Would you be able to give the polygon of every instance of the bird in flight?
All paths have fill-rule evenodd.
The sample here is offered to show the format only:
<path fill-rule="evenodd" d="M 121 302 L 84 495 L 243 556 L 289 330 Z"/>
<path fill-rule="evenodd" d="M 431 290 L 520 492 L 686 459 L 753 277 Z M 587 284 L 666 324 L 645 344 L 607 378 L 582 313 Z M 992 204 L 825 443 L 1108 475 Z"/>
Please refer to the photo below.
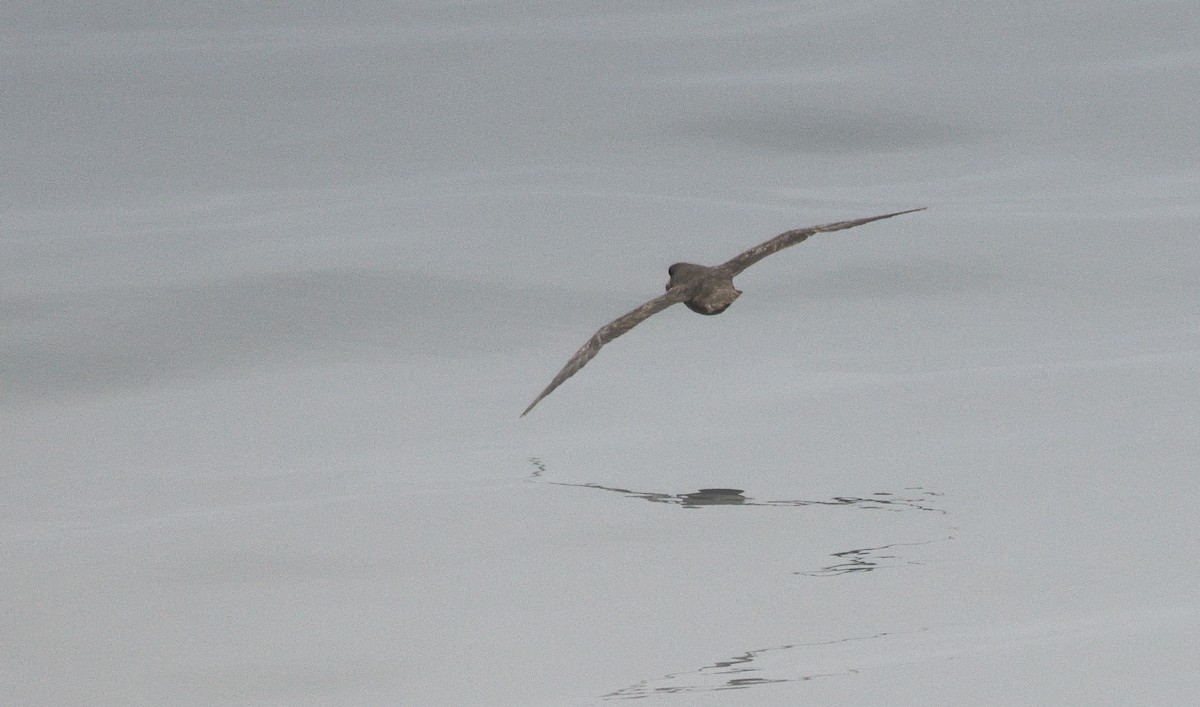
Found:
<path fill-rule="evenodd" d="M 731 279 L 764 258 L 783 249 L 801 242 L 813 234 L 848 229 L 871 222 L 926 209 L 922 207 L 887 214 L 821 225 L 788 231 L 743 252 L 723 264 L 712 267 L 688 263 L 675 263 L 668 268 L 669 280 L 666 286 L 666 293 L 648 301 L 599 329 L 571 358 L 545 389 L 537 396 L 521 415 L 525 416 L 544 398 L 593 358 L 605 344 L 620 336 L 651 316 L 675 304 L 683 303 L 694 312 L 707 315 L 722 313 L 742 292 L 734 287 Z"/>

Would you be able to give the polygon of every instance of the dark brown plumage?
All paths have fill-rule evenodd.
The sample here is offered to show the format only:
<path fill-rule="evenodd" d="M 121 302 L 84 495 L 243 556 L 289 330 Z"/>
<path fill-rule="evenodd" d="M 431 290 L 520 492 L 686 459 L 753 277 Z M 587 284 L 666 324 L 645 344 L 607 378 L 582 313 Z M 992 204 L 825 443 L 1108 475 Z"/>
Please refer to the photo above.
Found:
<path fill-rule="evenodd" d="M 708 315 L 720 314 L 742 293 L 733 286 L 732 278 L 769 255 L 801 242 L 813 234 L 847 229 L 874 221 L 923 210 L 923 207 L 876 216 L 827 224 L 788 231 L 743 252 L 721 265 L 711 267 L 687 263 L 677 263 L 670 266 L 666 293 L 648 301 L 599 329 L 572 357 L 546 388 L 537 396 L 521 415 L 526 415 L 544 398 L 592 359 L 605 344 L 620 336 L 654 314 L 681 302 L 693 311 Z"/>

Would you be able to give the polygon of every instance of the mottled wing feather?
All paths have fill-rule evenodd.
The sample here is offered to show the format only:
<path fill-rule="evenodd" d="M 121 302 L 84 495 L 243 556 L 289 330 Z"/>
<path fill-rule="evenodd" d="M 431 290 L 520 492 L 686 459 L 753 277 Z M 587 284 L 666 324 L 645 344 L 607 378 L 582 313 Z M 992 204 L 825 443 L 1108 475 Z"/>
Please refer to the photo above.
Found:
<path fill-rule="evenodd" d="M 741 253 L 717 268 L 724 276 L 733 277 L 764 258 L 783 249 L 801 242 L 813 234 L 847 229 L 871 222 L 921 210 L 926 207 L 918 208 L 876 216 L 832 223 L 788 231 Z"/>
<path fill-rule="evenodd" d="M 567 363 L 551 382 L 523 412 L 522 417 L 567 379 L 577 372 L 598 353 L 605 344 L 625 333 L 654 314 L 687 299 L 689 295 L 689 287 L 676 287 L 663 295 L 648 301 L 596 331 L 588 341 L 571 357 Z"/>

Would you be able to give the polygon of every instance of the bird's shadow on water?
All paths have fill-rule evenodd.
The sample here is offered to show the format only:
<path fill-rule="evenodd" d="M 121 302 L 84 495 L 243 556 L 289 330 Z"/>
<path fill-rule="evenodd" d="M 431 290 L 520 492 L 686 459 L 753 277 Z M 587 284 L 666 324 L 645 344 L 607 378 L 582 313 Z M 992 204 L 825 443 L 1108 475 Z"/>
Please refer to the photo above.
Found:
<path fill-rule="evenodd" d="M 932 513 L 945 516 L 947 511 L 937 506 L 944 494 L 919 487 L 907 487 L 898 493 L 880 491 L 864 496 L 846 495 L 820 499 L 761 499 L 746 495 L 745 490 L 730 488 L 706 488 L 680 493 L 635 490 L 590 483 L 559 482 L 546 479 L 547 466 L 541 458 L 528 459 L 535 469 L 526 480 L 533 483 L 589 489 L 619 494 L 625 497 L 690 509 L 723 506 L 794 508 L 814 506 L 840 507 L 872 511 Z M 602 696 L 602 700 L 627 700 L 674 694 L 685 694 L 742 689 L 768 684 L 806 682 L 820 678 L 855 675 L 860 671 L 851 667 L 837 672 L 800 673 L 777 677 L 751 674 L 764 671 L 754 663 L 765 655 L 788 651 L 820 650 L 820 646 L 881 639 L 895 632 L 882 631 L 873 635 L 849 637 L 815 642 L 797 643 L 750 650 L 696 669 L 683 671 L 645 680 Z M 948 528 L 936 537 L 920 541 L 891 543 L 830 553 L 835 562 L 815 569 L 793 571 L 793 575 L 815 578 L 843 577 L 891 567 L 920 566 L 922 562 L 902 557 L 897 548 L 921 546 L 952 540 L 957 528 Z"/>

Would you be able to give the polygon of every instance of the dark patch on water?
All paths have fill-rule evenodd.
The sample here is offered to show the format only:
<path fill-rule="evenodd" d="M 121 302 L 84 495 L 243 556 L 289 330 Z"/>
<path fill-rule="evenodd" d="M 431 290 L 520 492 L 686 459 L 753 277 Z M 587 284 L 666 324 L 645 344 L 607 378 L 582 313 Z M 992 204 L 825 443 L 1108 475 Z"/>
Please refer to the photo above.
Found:
<path fill-rule="evenodd" d="M 754 662 L 768 654 L 806 649 L 858 641 L 869 641 L 883 638 L 897 632 L 882 632 L 869 636 L 861 636 L 806 643 L 795 643 L 752 650 L 696 669 L 667 674 L 657 678 L 648 679 L 604 695 L 599 699 L 606 700 L 632 700 L 664 695 L 691 694 L 740 689 L 772 684 L 805 682 L 821 678 L 854 675 L 860 671 L 851 667 L 843 671 L 806 673 L 800 669 L 795 676 L 781 677 L 747 674 L 764 672 L 764 668 L 757 666 Z"/>

